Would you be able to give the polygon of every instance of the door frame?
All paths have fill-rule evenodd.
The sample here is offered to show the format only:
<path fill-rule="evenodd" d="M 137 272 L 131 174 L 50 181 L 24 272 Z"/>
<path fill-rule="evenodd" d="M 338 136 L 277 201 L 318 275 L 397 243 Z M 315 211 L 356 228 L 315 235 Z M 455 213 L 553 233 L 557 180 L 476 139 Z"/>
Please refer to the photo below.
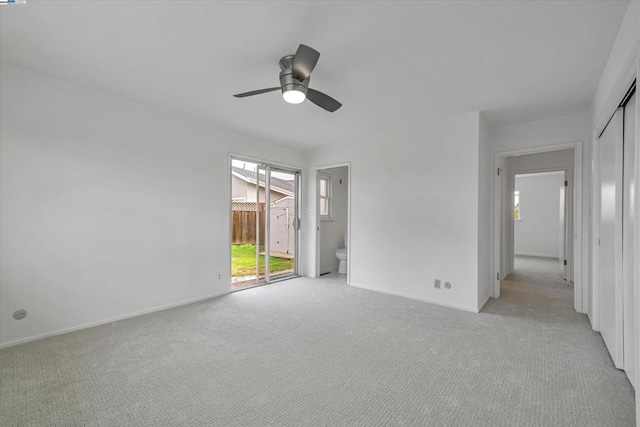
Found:
<path fill-rule="evenodd" d="M 303 232 L 300 221 L 302 209 L 302 183 L 303 179 L 302 168 L 284 163 L 246 155 L 233 152 L 229 152 L 227 158 L 227 202 L 226 206 L 227 216 L 226 220 L 228 229 L 227 238 L 227 262 L 228 268 L 227 277 L 229 278 L 227 286 L 227 293 L 231 293 L 231 281 L 232 261 L 231 257 L 232 235 L 232 228 L 231 224 L 232 218 L 232 160 L 239 160 L 281 169 L 297 173 L 297 181 L 295 190 L 297 195 L 295 205 L 296 231 L 294 258 L 295 256 L 294 271 L 292 275 L 272 280 L 265 274 L 265 283 L 256 286 L 259 286 L 284 280 L 300 276 L 302 269 L 301 250 L 302 236 Z M 265 188 L 265 247 L 269 242 L 268 230 L 266 218 L 268 214 L 267 204 L 269 201 L 269 195 Z M 265 256 L 265 273 L 269 267 L 268 262 L 268 257 Z M 269 176 L 265 172 L 265 179 L 268 183 Z"/>
<path fill-rule="evenodd" d="M 521 169 L 510 171 L 508 176 L 507 189 L 507 194 L 512 197 L 510 206 L 513 206 L 513 193 L 515 189 L 515 176 L 525 174 L 539 174 L 559 172 L 564 172 L 564 180 L 569 181 L 568 192 L 565 196 L 565 231 L 564 235 L 565 245 L 565 254 L 570 252 L 571 264 L 571 269 L 568 269 L 572 274 L 567 274 L 565 268 L 565 274 L 569 279 L 568 281 L 573 282 L 573 271 L 575 262 L 573 259 L 573 239 L 570 238 L 573 233 L 573 181 L 573 167 L 555 168 L 543 168 Z M 508 240 L 510 257 L 508 268 L 509 273 L 513 273 L 514 267 L 513 263 L 515 254 L 515 220 L 510 221 Z M 569 175 L 572 179 L 566 179 Z M 572 240 L 568 246 L 569 240 Z"/>
<path fill-rule="evenodd" d="M 571 237 L 573 234 L 571 228 L 566 227 L 569 224 L 573 226 L 569 221 L 570 215 L 572 209 L 571 202 L 572 191 L 568 191 L 573 187 L 571 180 L 567 179 L 568 174 L 567 171 L 563 171 L 563 182 L 558 194 L 559 200 L 559 227 L 561 223 L 561 229 L 562 233 L 559 233 L 558 239 L 560 260 L 560 269 L 562 278 L 573 283 L 573 260 L 571 260 L 570 269 L 567 263 L 568 254 L 573 255 L 572 247 L 573 241 Z"/>
<path fill-rule="evenodd" d="M 318 166 L 314 167 L 314 216 L 314 230 L 313 234 L 315 253 L 314 272 L 313 277 L 320 278 L 321 239 L 320 232 L 320 223 L 321 225 L 319 203 L 318 174 L 321 170 L 344 167 L 347 167 L 347 175 L 348 179 L 347 186 L 347 272 L 347 285 L 351 283 L 352 244 L 351 221 L 351 199 L 352 179 L 351 162 L 336 163 Z"/>
<path fill-rule="evenodd" d="M 586 313 L 588 305 L 588 292 L 587 285 L 583 278 L 583 252 L 582 247 L 583 241 L 582 230 L 582 194 L 583 182 L 582 178 L 583 160 L 583 154 L 582 141 L 571 141 L 561 143 L 529 148 L 501 151 L 496 153 L 494 159 L 494 179 L 493 192 L 494 196 L 493 217 L 493 278 L 492 297 L 496 298 L 500 297 L 500 283 L 503 278 L 500 274 L 504 266 L 501 265 L 501 209 L 500 176 L 497 172 L 507 157 L 529 154 L 533 154 L 563 150 L 574 148 L 573 181 L 573 197 L 572 228 L 574 237 L 573 242 L 573 254 L 574 308 L 577 312 Z M 507 182 L 507 193 L 512 184 Z M 562 168 L 556 168 L 552 170 L 562 170 Z"/>

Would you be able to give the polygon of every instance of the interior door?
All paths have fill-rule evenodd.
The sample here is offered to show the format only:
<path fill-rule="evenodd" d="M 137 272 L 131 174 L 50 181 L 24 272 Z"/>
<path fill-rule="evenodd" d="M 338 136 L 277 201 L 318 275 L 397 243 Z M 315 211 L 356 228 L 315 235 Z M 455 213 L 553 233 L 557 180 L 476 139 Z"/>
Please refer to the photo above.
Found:
<path fill-rule="evenodd" d="M 561 277 L 566 280 L 567 278 L 565 261 L 567 258 L 565 241 L 566 237 L 566 199 L 565 201 L 566 193 L 566 188 L 564 185 L 564 179 L 559 191 L 559 216 L 558 231 L 559 253 L 559 268 Z"/>
<path fill-rule="evenodd" d="M 633 238 L 636 232 L 636 228 L 634 207 L 636 194 L 635 175 L 635 155 L 636 143 L 635 139 L 636 113 L 637 109 L 636 102 L 636 94 L 635 93 L 624 106 L 623 176 L 623 250 L 622 273 L 624 309 L 623 321 L 624 337 L 624 369 L 631 383 L 635 388 L 636 382 L 635 352 L 636 346 L 636 340 L 634 316 L 635 312 L 634 305 L 635 298 L 634 279 L 634 266 L 637 261 L 637 256 L 635 252 Z"/>
<path fill-rule="evenodd" d="M 622 160 L 623 111 L 621 107 L 616 112 L 598 140 L 599 206 L 599 218 L 598 280 L 599 320 L 601 334 L 616 367 L 622 370 L 623 366 L 623 299 L 621 273 L 622 267 Z"/>

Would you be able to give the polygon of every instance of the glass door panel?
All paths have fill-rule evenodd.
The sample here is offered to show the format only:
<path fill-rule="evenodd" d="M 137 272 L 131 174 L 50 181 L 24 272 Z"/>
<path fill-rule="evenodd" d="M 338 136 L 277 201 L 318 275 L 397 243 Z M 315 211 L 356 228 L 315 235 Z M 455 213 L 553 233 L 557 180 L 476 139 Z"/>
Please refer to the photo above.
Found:
<path fill-rule="evenodd" d="M 269 272 L 271 280 L 296 274 L 297 228 L 297 172 L 274 168 L 270 168 L 269 179 L 270 197 L 268 218 L 269 226 L 269 250 L 270 254 L 269 261 L 270 265 Z"/>
<path fill-rule="evenodd" d="M 260 284 L 264 283 L 268 280 L 266 270 L 268 261 L 265 258 L 265 245 L 267 237 L 267 219 L 265 206 L 268 202 L 268 193 L 266 190 L 267 184 L 267 166 L 262 165 L 258 165 L 256 177 L 256 198 L 257 202 L 256 207 L 256 214 L 257 218 L 256 225 L 256 234 L 257 238 L 256 251 L 256 273 L 257 277 L 256 284 Z"/>

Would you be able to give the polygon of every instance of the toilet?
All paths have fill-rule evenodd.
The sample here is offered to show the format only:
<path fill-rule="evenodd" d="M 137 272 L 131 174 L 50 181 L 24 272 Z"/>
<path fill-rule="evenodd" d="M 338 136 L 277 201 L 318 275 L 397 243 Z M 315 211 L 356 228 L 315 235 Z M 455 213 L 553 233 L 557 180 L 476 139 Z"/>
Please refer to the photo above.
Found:
<path fill-rule="evenodd" d="M 336 256 L 339 261 L 338 273 L 341 274 L 346 274 L 347 272 L 347 234 L 345 234 L 344 237 L 344 245 L 345 247 L 341 249 L 337 249 L 336 254 Z"/>

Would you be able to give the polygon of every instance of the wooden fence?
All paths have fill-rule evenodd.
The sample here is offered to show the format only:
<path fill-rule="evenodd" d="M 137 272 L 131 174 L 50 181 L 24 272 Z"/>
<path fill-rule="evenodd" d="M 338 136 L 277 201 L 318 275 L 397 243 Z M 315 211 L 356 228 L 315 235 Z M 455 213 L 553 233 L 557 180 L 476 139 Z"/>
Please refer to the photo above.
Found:
<path fill-rule="evenodd" d="M 236 245 L 245 244 L 256 244 L 256 222 L 257 214 L 254 206 L 254 210 L 232 210 L 232 244 Z M 259 203 L 260 219 L 260 245 L 264 245 L 265 239 L 265 208 L 264 203 Z M 251 204 L 255 206 L 255 202 Z"/>

